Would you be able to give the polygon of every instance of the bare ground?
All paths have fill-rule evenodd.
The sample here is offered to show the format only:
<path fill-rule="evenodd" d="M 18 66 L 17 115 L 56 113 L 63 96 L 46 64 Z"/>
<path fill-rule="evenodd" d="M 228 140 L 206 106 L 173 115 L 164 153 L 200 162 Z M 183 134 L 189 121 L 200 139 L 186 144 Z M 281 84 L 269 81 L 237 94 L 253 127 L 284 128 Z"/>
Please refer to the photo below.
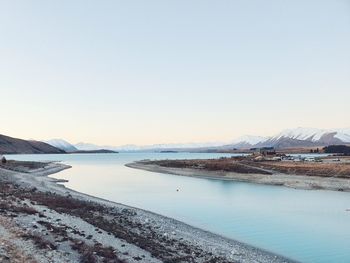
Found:
<path fill-rule="evenodd" d="M 244 174 L 260 174 L 269 175 L 277 173 L 281 173 L 295 175 L 300 175 L 326 177 L 350 178 L 350 162 L 333 162 L 335 163 L 328 162 L 324 163 L 320 162 L 303 162 L 281 161 L 254 161 L 248 157 L 235 157 L 231 158 L 211 159 L 180 160 L 167 160 L 143 161 L 143 164 L 156 165 L 163 167 L 176 168 L 186 168 L 211 171 L 217 171 L 232 172 Z"/>

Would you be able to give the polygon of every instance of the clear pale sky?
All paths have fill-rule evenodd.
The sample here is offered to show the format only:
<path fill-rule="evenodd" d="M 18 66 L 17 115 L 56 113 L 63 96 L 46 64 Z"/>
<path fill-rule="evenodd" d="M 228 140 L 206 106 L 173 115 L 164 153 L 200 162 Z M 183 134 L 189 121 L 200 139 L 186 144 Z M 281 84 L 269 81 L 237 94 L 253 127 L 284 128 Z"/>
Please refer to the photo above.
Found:
<path fill-rule="evenodd" d="M 2 0 L 0 4 L 0 116 L 1 126 L 0 133 L 16 137 L 39 139 L 63 138 L 73 143 L 84 142 L 113 145 L 221 141 L 227 141 L 244 134 L 271 135 L 283 129 L 301 126 L 320 128 L 350 127 L 350 0 L 268 1 L 254 0 L 228 1 L 219 0 L 127 1 L 88 0 L 33 1 Z"/>

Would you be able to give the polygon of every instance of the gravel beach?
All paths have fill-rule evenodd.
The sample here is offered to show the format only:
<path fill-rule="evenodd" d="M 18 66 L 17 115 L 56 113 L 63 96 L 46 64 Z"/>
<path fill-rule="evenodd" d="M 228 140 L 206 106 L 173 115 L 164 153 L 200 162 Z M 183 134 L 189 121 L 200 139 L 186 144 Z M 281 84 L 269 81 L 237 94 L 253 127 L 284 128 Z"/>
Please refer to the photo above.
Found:
<path fill-rule="evenodd" d="M 57 183 L 61 181 L 47 176 L 71 167 L 60 163 L 45 163 L 38 166 L 18 163 L 16 170 L 16 164 L 9 169 L 5 167 L 0 167 L 0 262 L 214 262 L 293 262 L 293 261 L 230 239 L 225 238 L 193 227 L 172 219 L 150 212 L 86 195 L 69 189 Z"/>

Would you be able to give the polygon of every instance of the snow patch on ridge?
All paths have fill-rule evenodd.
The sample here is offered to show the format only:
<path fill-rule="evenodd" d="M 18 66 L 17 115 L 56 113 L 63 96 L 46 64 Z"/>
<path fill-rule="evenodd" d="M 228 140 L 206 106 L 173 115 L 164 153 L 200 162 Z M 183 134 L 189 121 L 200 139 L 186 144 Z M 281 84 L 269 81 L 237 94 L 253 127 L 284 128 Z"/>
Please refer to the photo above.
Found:
<path fill-rule="evenodd" d="M 235 144 L 244 143 L 248 144 L 253 145 L 266 141 L 268 138 L 269 137 L 257 136 L 249 135 L 246 135 L 239 137 L 235 139 L 235 140 L 230 143 Z"/>
<path fill-rule="evenodd" d="M 331 133 L 336 133 L 334 137 L 343 141 L 344 142 L 350 142 L 350 128 L 340 129 L 326 129 L 308 128 L 298 127 L 300 128 L 292 129 L 287 129 L 283 131 L 277 135 L 271 138 L 274 140 L 277 140 L 283 138 L 288 138 L 300 140 L 308 140 L 314 142 L 318 141 L 319 140 L 325 135 Z"/>
<path fill-rule="evenodd" d="M 66 141 L 62 139 L 52 139 L 44 142 L 50 145 L 65 151 L 68 152 L 73 152 L 77 150 L 77 148 L 73 146 L 73 145 Z"/>

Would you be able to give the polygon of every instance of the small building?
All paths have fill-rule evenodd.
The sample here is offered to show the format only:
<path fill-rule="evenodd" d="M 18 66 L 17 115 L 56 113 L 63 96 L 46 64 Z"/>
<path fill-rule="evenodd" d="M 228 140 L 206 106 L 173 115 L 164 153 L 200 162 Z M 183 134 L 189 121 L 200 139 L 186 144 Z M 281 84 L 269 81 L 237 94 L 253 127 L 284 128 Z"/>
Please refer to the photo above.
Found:
<path fill-rule="evenodd" d="M 276 152 L 274 147 L 263 147 L 259 149 L 260 154 L 264 156 L 272 155 L 276 155 Z"/>

